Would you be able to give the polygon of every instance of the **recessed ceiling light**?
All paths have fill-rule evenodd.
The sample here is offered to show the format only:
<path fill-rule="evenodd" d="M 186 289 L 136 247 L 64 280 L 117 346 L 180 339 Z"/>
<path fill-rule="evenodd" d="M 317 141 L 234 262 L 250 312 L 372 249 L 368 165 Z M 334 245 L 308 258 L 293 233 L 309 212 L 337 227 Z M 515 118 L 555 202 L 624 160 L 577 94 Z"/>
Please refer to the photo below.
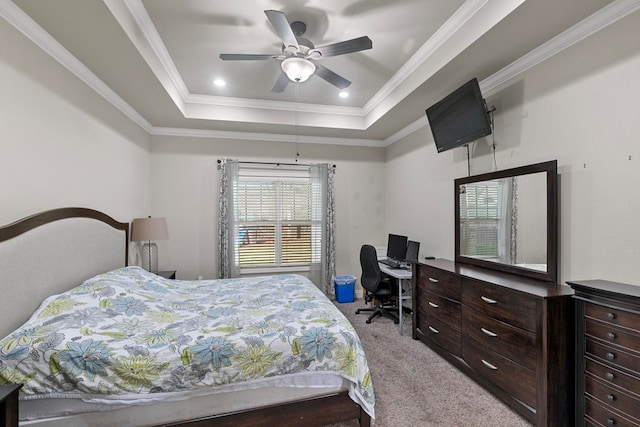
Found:
<path fill-rule="evenodd" d="M 214 85 L 219 86 L 217 87 L 222 87 L 226 86 L 226 82 L 223 80 L 218 78 L 214 80 Z"/>
<path fill-rule="evenodd" d="M 349 94 L 350 93 L 342 91 L 344 92 L 340 92 L 339 95 L 341 98 L 345 98 L 349 97 Z"/>

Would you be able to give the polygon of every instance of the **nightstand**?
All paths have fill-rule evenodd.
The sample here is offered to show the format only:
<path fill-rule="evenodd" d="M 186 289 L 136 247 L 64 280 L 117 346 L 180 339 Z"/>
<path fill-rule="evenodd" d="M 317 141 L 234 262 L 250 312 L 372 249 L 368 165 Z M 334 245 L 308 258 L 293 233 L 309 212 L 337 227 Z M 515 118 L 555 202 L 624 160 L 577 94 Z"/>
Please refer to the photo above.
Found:
<path fill-rule="evenodd" d="M 176 270 L 170 270 L 168 271 L 158 271 L 156 274 L 162 277 L 169 279 L 176 279 Z"/>
<path fill-rule="evenodd" d="M 6 385 L 0 386 L 0 425 L 11 427 L 17 427 L 19 418 L 18 413 L 18 393 L 23 384 L 10 384 Z"/>

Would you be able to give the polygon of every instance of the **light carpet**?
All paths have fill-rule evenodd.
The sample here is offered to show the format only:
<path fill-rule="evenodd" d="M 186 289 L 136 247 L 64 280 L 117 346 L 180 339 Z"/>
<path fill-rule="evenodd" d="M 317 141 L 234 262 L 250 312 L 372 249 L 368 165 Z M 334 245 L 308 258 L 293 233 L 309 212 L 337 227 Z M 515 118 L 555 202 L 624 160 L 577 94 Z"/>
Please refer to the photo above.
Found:
<path fill-rule="evenodd" d="M 531 427 L 529 423 L 421 342 L 411 338 L 411 315 L 404 319 L 403 336 L 399 335 L 399 325 L 395 325 L 391 319 L 378 317 L 370 324 L 365 323 L 369 313 L 355 314 L 356 309 L 365 307 L 363 300 L 352 303 L 336 303 L 337 307 L 341 310 L 353 325 L 363 344 L 371 373 L 376 400 L 375 407 L 376 416 L 374 427 L 437 426 L 517 427 Z M 337 424 L 331 427 L 351 427 L 358 424 L 354 422 Z"/>

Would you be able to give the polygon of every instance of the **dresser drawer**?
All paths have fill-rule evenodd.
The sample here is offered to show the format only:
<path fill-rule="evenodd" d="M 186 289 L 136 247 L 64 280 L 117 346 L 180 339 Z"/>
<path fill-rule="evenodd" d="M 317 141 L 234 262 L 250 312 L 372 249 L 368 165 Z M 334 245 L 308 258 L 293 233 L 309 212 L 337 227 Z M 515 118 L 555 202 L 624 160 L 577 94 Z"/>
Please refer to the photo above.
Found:
<path fill-rule="evenodd" d="M 621 310 L 590 303 L 585 303 L 584 307 L 585 313 L 585 317 L 588 317 L 605 322 L 634 330 L 640 335 L 640 315 Z"/>
<path fill-rule="evenodd" d="M 623 329 L 613 326 L 609 323 L 588 319 L 585 319 L 585 334 L 591 337 L 598 338 L 609 343 L 613 344 L 632 350 L 640 352 L 640 337 L 637 332 Z"/>
<path fill-rule="evenodd" d="M 456 329 L 432 316 L 428 316 L 423 310 L 419 309 L 419 328 L 426 338 L 441 348 L 459 357 L 462 357 L 461 346 L 461 333 L 459 329 Z"/>
<path fill-rule="evenodd" d="M 622 350 L 599 342 L 588 337 L 585 341 L 585 350 L 587 354 L 603 360 L 608 364 L 610 364 L 636 372 L 640 369 L 640 357 L 631 353 Z"/>
<path fill-rule="evenodd" d="M 585 400 L 585 420 L 588 425 L 606 426 L 627 427 L 636 427 L 639 425 L 637 421 L 635 423 L 632 419 L 612 411 L 600 404 L 594 399 L 587 397 Z"/>
<path fill-rule="evenodd" d="M 461 308 L 460 303 L 440 296 L 440 295 L 426 291 L 424 291 L 420 294 L 419 303 L 419 308 L 429 316 L 435 317 L 445 323 L 457 329 L 461 329 Z"/>
<path fill-rule="evenodd" d="M 462 329 L 464 337 L 470 337 L 481 344 L 514 361 L 532 370 L 536 370 L 536 334 L 499 321 L 493 318 L 484 315 L 476 311 L 465 306 L 462 310 Z"/>
<path fill-rule="evenodd" d="M 460 278 L 458 275 L 432 267 L 421 265 L 419 269 L 418 285 L 424 289 L 456 301 L 460 301 L 460 292 L 461 287 L 460 282 Z"/>
<path fill-rule="evenodd" d="M 462 305 L 470 307 L 488 316 L 535 333 L 536 331 L 536 298 L 531 296 L 496 285 L 465 278 L 462 282 Z"/>
<path fill-rule="evenodd" d="M 585 371 L 587 374 L 606 382 L 614 385 L 626 391 L 634 391 L 634 393 L 640 393 L 640 389 L 637 388 L 640 384 L 640 378 L 626 373 L 612 366 L 597 361 L 589 357 L 585 358 Z"/>
<path fill-rule="evenodd" d="M 608 405 L 618 411 L 636 419 L 640 419 L 640 401 L 617 388 L 611 386 L 605 382 L 601 382 L 588 375 L 585 378 L 585 393 L 590 396 Z"/>
<path fill-rule="evenodd" d="M 531 407 L 536 408 L 537 397 L 536 394 L 536 380 L 535 371 L 526 368 L 494 352 L 488 348 L 483 346 L 471 339 L 465 338 L 462 347 L 462 357 L 474 370 L 508 393 L 520 400 Z"/>

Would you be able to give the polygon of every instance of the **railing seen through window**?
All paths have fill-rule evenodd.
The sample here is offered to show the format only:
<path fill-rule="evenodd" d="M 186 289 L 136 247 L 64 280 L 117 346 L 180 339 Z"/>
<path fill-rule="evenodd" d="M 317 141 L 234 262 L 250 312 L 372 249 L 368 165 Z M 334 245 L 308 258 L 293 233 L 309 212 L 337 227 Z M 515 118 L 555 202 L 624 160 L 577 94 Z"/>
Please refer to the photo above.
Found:
<path fill-rule="evenodd" d="M 320 254 L 315 254 L 313 248 L 320 246 L 313 240 L 322 238 L 313 221 L 314 216 L 312 211 L 314 191 L 307 171 L 294 171 L 284 172 L 279 170 L 269 171 L 241 171 L 239 179 L 234 188 L 234 204 L 237 228 L 236 251 L 236 263 L 242 268 L 307 266 L 313 261 L 318 262 Z"/>

